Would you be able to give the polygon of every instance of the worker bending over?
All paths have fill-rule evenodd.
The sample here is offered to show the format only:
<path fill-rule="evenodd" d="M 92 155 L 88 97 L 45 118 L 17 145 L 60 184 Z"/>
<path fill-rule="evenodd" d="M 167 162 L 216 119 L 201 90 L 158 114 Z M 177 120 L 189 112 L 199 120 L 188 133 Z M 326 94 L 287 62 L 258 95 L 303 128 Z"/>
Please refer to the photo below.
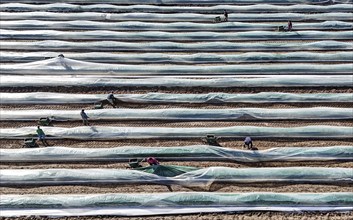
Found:
<path fill-rule="evenodd" d="M 107 97 L 107 101 L 114 107 L 112 108 L 116 108 L 115 102 L 116 98 L 114 96 L 113 90 Z"/>
<path fill-rule="evenodd" d="M 159 165 L 160 164 L 158 160 L 156 158 L 152 157 L 149 157 L 144 160 L 151 166 L 154 165 Z"/>
<path fill-rule="evenodd" d="M 38 126 L 36 131 L 38 136 L 38 140 L 40 140 L 43 144 L 45 147 L 49 146 L 48 142 L 46 140 L 46 136 L 44 132 L 40 127 L 41 126 Z"/>
<path fill-rule="evenodd" d="M 289 19 L 286 29 L 286 31 L 290 31 L 288 32 L 292 31 L 292 23 Z"/>
<path fill-rule="evenodd" d="M 244 141 L 244 143 L 243 147 L 249 149 L 253 149 L 253 145 L 251 137 L 246 137 Z"/>
<path fill-rule="evenodd" d="M 85 125 L 89 126 L 88 118 L 89 118 L 85 112 L 84 113 L 84 109 L 82 109 L 80 114 L 83 121 L 83 125 Z"/>
<path fill-rule="evenodd" d="M 228 20 L 228 13 L 225 9 L 224 11 L 224 21 L 227 22 Z"/>

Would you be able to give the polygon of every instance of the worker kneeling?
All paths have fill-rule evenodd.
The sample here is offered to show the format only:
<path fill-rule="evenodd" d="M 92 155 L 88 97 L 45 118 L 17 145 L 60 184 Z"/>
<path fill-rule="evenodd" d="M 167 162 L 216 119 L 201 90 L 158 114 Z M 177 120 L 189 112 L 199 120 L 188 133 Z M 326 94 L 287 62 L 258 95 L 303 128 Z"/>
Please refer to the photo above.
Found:
<path fill-rule="evenodd" d="M 148 166 L 159 165 L 160 165 L 159 161 L 156 158 L 152 157 L 147 157 L 149 158 L 145 158 L 140 161 L 137 159 L 130 159 L 129 162 L 129 168 L 136 169 L 136 168 L 140 168 L 144 167 L 139 163 L 143 162 L 146 162 L 150 165 Z"/>
<path fill-rule="evenodd" d="M 278 27 L 278 31 L 283 32 L 291 32 L 293 27 L 292 22 L 290 21 L 287 22 L 289 23 L 285 26 L 280 26 Z"/>

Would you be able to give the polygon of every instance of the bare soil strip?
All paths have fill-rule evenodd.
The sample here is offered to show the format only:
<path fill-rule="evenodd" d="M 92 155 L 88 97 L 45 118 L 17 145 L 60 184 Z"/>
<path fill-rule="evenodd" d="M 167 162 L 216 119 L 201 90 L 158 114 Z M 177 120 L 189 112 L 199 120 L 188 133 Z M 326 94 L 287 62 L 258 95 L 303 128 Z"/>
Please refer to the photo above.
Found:
<path fill-rule="evenodd" d="M 137 184 L 121 185 L 115 185 L 89 184 L 91 185 L 79 186 L 56 186 L 34 187 L 30 186 L 22 187 L 0 187 L 0 193 L 3 194 L 74 194 L 105 193 L 156 193 L 169 192 L 168 187 L 161 185 L 141 185 Z M 285 184 L 266 184 L 262 183 L 260 184 L 215 184 L 208 188 L 188 188 L 180 186 L 172 185 L 172 190 L 175 192 L 207 191 L 214 191 L 227 193 L 231 192 L 235 193 L 258 192 L 275 192 L 279 193 L 283 192 L 298 193 L 317 193 L 340 192 L 350 192 L 353 190 L 353 186 L 343 185 L 327 185 L 295 184 L 291 185 Z"/>
<path fill-rule="evenodd" d="M 139 217 L 114 217 L 106 216 L 84 217 L 78 218 L 81 220 L 99 220 L 103 219 L 108 220 L 167 220 L 236 220 L 252 220 L 256 219 L 277 220 L 318 220 L 316 219 L 325 220 L 342 220 L 353 219 L 353 212 L 308 212 L 296 213 L 274 212 L 242 212 L 240 213 L 219 214 L 217 213 L 204 214 L 182 215 L 163 216 Z M 52 218 L 47 217 L 43 217 L 35 216 L 37 217 L 0 218 L 0 220 L 11 220 L 15 219 L 22 220 L 30 220 L 34 219 L 41 220 L 52 220 Z M 57 220 L 76 220 L 78 217 L 63 217 L 61 218 L 54 218 Z"/>
<path fill-rule="evenodd" d="M 103 126 L 126 127 L 172 127 L 177 128 L 186 127 L 184 128 L 193 127 L 220 127 L 243 126 L 272 127 L 290 127 L 313 126 L 320 125 L 353 127 L 353 120 L 349 120 L 344 120 L 278 120 L 272 121 L 270 120 L 263 122 L 261 120 L 249 121 L 203 121 L 186 122 L 166 121 L 160 121 L 156 120 L 152 121 L 147 120 L 121 121 L 91 121 L 90 124 L 92 126 Z M 0 128 L 16 128 L 23 127 L 36 126 L 38 122 L 34 121 L 27 122 L 15 121 L 0 121 Z M 55 122 L 54 125 L 56 127 L 76 127 L 83 126 L 82 121 L 69 121 L 67 122 Z"/>
<path fill-rule="evenodd" d="M 345 88 L 343 87 L 275 87 L 269 87 L 259 88 L 261 87 L 254 88 L 250 87 L 216 88 L 190 87 L 172 87 L 168 88 L 162 86 L 153 88 L 133 87 L 84 87 L 80 86 L 70 87 L 64 87 L 60 86 L 52 87 L 0 87 L 0 92 L 22 93 L 33 92 L 58 92 L 67 93 L 98 94 L 106 94 L 113 90 L 115 94 L 143 94 L 153 92 L 167 93 L 188 94 L 197 94 L 222 92 L 227 93 L 249 93 L 272 92 L 295 93 L 353 93 L 353 86 Z"/>
<path fill-rule="evenodd" d="M 151 147 L 151 146 L 158 147 L 178 146 L 197 145 L 204 144 L 201 139 L 183 139 L 177 140 L 155 139 L 149 139 L 143 140 L 135 139 L 131 140 L 125 139 L 127 140 L 105 141 L 96 141 L 74 140 L 47 140 L 51 146 L 59 146 L 79 148 L 100 148 L 128 146 L 132 146 Z M 338 145 L 347 146 L 353 146 L 353 138 L 350 140 L 311 140 L 299 139 L 291 138 L 290 140 L 281 138 L 270 140 L 272 139 L 262 140 L 253 139 L 254 147 L 263 150 L 278 147 L 315 147 L 334 146 Z M 242 149 L 243 145 L 243 140 L 238 138 L 230 139 L 220 138 L 219 142 L 221 146 L 231 148 L 238 149 Z M 23 142 L 22 140 L 0 140 L 0 144 L 1 148 L 13 149 L 18 148 L 22 148 Z M 42 148 L 43 147 L 40 142 L 39 144 Z"/>
<path fill-rule="evenodd" d="M 220 166 L 224 167 L 241 168 L 246 168 L 250 167 L 254 168 L 259 167 L 299 167 L 326 167 L 349 168 L 353 168 L 353 162 L 344 162 L 328 161 L 306 162 L 275 162 L 255 163 L 219 162 L 215 162 L 207 161 L 209 162 L 197 161 L 199 162 L 194 161 L 190 162 L 186 161 L 178 162 L 165 162 L 161 160 L 160 162 L 164 165 L 168 165 L 189 166 L 203 168 Z M 92 162 L 80 163 L 76 163 L 65 162 L 61 163 L 50 163 L 46 164 L 34 163 L 0 163 L 0 169 L 59 169 L 83 169 L 90 168 L 113 169 L 128 169 L 128 163 L 103 162 L 99 163 Z M 147 166 L 147 164 L 143 164 L 141 165 Z"/>
<path fill-rule="evenodd" d="M 190 108 L 213 109 L 240 108 L 299 108 L 322 107 L 326 107 L 349 108 L 353 108 L 353 103 L 224 103 L 220 104 L 204 103 L 197 103 L 189 104 L 191 103 L 175 104 L 138 104 L 126 103 L 122 103 L 117 107 L 126 108 L 133 108 L 140 109 L 138 108 L 151 109 L 156 109 L 179 108 Z M 78 104 L 56 105 L 55 104 L 49 105 L 30 105 L 22 104 L 6 105 L 4 104 L 0 107 L 3 109 L 13 109 L 19 110 L 34 109 L 38 110 L 42 109 L 65 110 L 73 110 L 77 108 L 78 112 L 82 109 L 94 109 L 93 103 L 91 104 Z M 110 106 L 104 106 L 104 108 L 113 108 Z"/>

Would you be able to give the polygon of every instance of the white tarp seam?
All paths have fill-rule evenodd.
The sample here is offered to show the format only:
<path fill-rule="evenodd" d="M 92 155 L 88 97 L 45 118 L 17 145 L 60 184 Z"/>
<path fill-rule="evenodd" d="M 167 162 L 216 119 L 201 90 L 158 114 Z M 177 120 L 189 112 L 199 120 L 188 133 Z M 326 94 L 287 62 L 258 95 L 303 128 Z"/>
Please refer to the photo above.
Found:
<path fill-rule="evenodd" d="M 283 23 L 272 24 L 262 23 L 229 22 L 218 24 L 211 24 L 186 22 L 168 23 L 133 22 L 130 21 L 126 22 L 113 22 L 115 23 L 107 22 L 85 21 L 53 21 L 31 20 L 16 20 L 14 21 L 0 21 L 1 28 L 16 30 L 14 29 L 27 30 L 48 30 L 48 26 L 52 30 L 99 30 L 122 31 L 150 31 L 154 30 L 161 31 L 176 31 L 180 32 L 195 31 L 210 31 L 215 32 L 220 31 L 225 32 L 246 30 L 247 31 L 255 30 L 260 31 L 272 31 L 277 30 L 278 26 L 283 26 L 287 24 Z M 295 31 L 304 30 L 350 30 L 353 28 L 353 24 L 349 22 L 335 21 L 324 21 L 326 22 L 314 23 L 300 23 L 302 22 L 295 23 Z"/>
<path fill-rule="evenodd" d="M 0 29 L 1 34 L 0 39 L 5 40 L 29 40 L 27 39 L 36 40 L 99 40 L 104 39 L 104 40 L 127 41 L 173 41 L 177 39 L 177 41 L 197 42 L 208 41 L 225 41 L 248 40 L 318 40 L 348 40 L 352 39 L 353 31 L 339 31 L 335 32 L 329 31 L 300 31 L 286 32 L 264 31 L 228 32 L 212 32 L 208 31 L 192 32 L 177 32 L 175 33 L 159 31 L 120 32 L 116 31 L 107 31 L 103 30 L 91 31 L 83 31 L 78 34 L 76 32 L 47 30 L 22 30 L 20 31 L 16 30 Z"/>
<path fill-rule="evenodd" d="M 328 126 L 320 125 L 318 126 L 292 127 L 291 128 L 277 127 L 240 126 L 226 127 L 202 127 L 182 128 L 160 127 L 116 127 L 94 126 L 87 126 L 67 128 L 61 127 L 42 127 L 46 135 L 51 139 L 72 139 L 95 140 L 108 140 L 131 139 L 167 138 L 172 138 L 176 139 L 183 138 L 199 138 L 204 137 L 208 134 L 213 134 L 220 137 L 243 138 L 249 136 L 256 138 L 330 138 L 353 138 L 353 127 L 335 126 Z M 20 128 L 0 128 L 0 139 L 22 139 L 26 137 L 36 136 L 36 127 L 22 127 Z"/>
<path fill-rule="evenodd" d="M 208 167 L 186 172 L 176 176 L 168 177 L 137 170 L 117 169 L 36 169 L 2 169 L 0 176 L 0 186 L 23 185 L 35 185 L 39 186 L 52 185 L 64 185 L 101 184 L 134 184 L 150 184 L 173 185 L 179 185 L 189 187 L 193 186 L 198 187 L 209 187 L 215 183 L 262 183 L 266 182 L 277 183 L 301 183 L 334 184 L 353 183 L 353 173 L 351 168 L 333 168 L 311 167 L 288 167 L 266 168 L 240 168 L 218 167 Z M 161 165 L 152 165 L 153 168 Z"/>
<path fill-rule="evenodd" d="M 10 149 L 0 149 L 0 161 L 8 163 L 27 162 L 67 162 L 71 161 L 76 162 L 85 161 L 83 162 L 106 161 L 126 162 L 133 158 L 141 159 L 152 156 L 161 161 L 227 161 L 253 163 L 273 161 L 330 161 L 353 161 L 353 146 L 308 147 L 281 147 L 255 151 L 233 149 L 206 145 L 190 145 L 192 146 L 175 147 L 177 146 L 161 147 L 150 147 L 132 146 L 109 148 L 78 148 L 58 147 L 36 148 Z"/>
<path fill-rule="evenodd" d="M 57 50 L 61 53 L 64 51 L 98 51 L 96 52 L 103 51 L 139 51 L 148 52 L 155 51 L 164 52 L 168 51 L 177 52 L 187 51 L 198 52 L 215 51 L 219 52 L 230 51 L 244 51 L 248 52 L 251 51 L 255 52 L 262 51 L 315 51 L 319 50 L 322 51 L 353 50 L 353 44 L 346 42 L 329 40 L 312 42 L 307 43 L 303 42 L 270 43 L 266 42 L 228 42 L 224 41 L 216 42 L 182 43 L 176 42 L 168 42 L 164 41 L 156 42 L 140 42 L 136 43 L 130 42 L 103 41 L 81 42 L 60 41 L 56 40 L 33 41 L 27 42 L 18 41 L 14 42 L 10 41 L 4 41 L 0 40 L 1 48 L 4 50 L 19 50 L 24 51 L 29 50 L 40 51 Z"/>
<path fill-rule="evenodd" d="M 267 193 L 257 192 L 236 194 L 236 193 L 185 192 L 176 192 L 178 193 L 128 194 L 84 194 L 32 195 L 2 195 L 1 206 L 3 207 L 0 216 L 23 216 L 21 215 L 59 216 L 111 215 L 126 216 L 135 216 L 171 214 L 183 214 L 217 212 L 260 211 L 284 211 L 288 212 L 317 211 L 353 211 L 353 206 L 351 198 L 353 197 L 352 193 Z"/>
<path fill-rule="evenodd" d="M 171 13 L 167 14 L 159 13 L 111 13 L 89 12 L 74 13 L 52 12 L 37 12 L 1 12 L 0 15 L 1 20 L 35 20 L 66 21 L 75 20 L 108 21 L 148 21 L 183 22 L 187 21 L 192 22 L 203 22 L 212 23 L 215 17 L 221 15 L 222 11 L 218 14 L 183 13 Z M 261 15 L 261 13 L 235 13 L 229 15 L 229 22 L 236 21 L 246 21 L 250 22 L 255 20 L 258 21 L 276 21 L 281 22 L 289 20 L 296 22 L 301 21 L 353 21 L 353 13 L 345 12 L 330 12 L 326 13 L 315 13 L 311 14 L 299 13 L 266 13 L 266 16 Z"/>
<path fill-rule="evenodd" d="M 140 4 L 163 5 L 176 5 L 180 4 L 183 5 L 187 4 L 188 5 L 192 4 L 201 5 L 207 5 L 230 4 L 234 4 L 234 0 L 201 0 L 203 1 L 197 0 L 119 0 L 119 4 L 123 5 Z M 335 4 L 348 3 L 352 3 L 352 0 L 238 0 L 235 4 L 260 4 L 262 3 L 286 5 L 299 4 L 312 4 L 316 5 L 332 3 Z M 70 0 L 70 3 L 81 3 L 90 4 L 101 3 L 101 0 Z M 22 3 L 33 3 L 33 0 L 17 0 L 17 2 Z M 105 0 L 104 3 L 111 4 L 115 4 L 117 0 Z M 48 0 L 40 0 L 41 3 L 52 3 L 52 1 Z M 56 0 L 57 3 L 63 2 L 67 2 L 67 0 Z M 5 3 L 11 3 L 11 0 L 1 0 Z"/>
<path fill-rule="evenodd" d="M 120 54 L 105 52 L 89 52 L 79 53 L 65 52 L 65 57 L 77 60 L 101 63 L 131 63 L 140 64 L 144 63 L 155 64 L 161 63 L 170 64 L 198 64 L 221 63 L 252 63 L 283 62 L 287 64 L 293 62 L 313 62 L 313 61 L 322 63 L 329 62 L 349 62 L 353 60 L 353 53 L 341 51 L 339 52 L 324 53 L 310 52 L 292 52 L 286 53 L 254 52 L 247 52 L 239 54 L 223 54 L 205 53 L 183 54 L 151 53 L 138 53 Z M 3 62 L 9 62 L 20 63 L 38 61 L 57 57 L 60 53 L 56 52 L 26 52 L 0 51 L 0 55 Z"/>
<path fill-rule="evenodd" d="M 150 65 L 147 71 L 145 65 L 114 64 L 98 63 L 81 61 L 68 58 L 57 57 L 51 59 L 27 63 L 7 64 L 1 64 L 0 71 L 3 74 L 20 74 L 49 75 L 57 73 L 63 74 L 74 75 L 113 75 L 168 75 L 172 76 L 189 75 L 193 75 L 197 74 L 204 75 L 240 75 L 244 74 L 249 75 L 296 75 L 300 74 L 307 75 L 320 75 L 347 74 L 352 75 L 353 63 L 343 64 L 271 64 L 267 65 L 257 64 L 241 64 L 204 66 L 192 65 Z"/>
<path fill-rule="evenodd" d="M 262 93 L 248 94 L 213 93 L 203 94 L 181 94 L 159 93 L 133 94 L 116 94 L 115 97 L 122 102 L 131 103 L 165 104 L 166 103 L 212 103 L 216 104 L 227 103 L 299 103 L 297 102 L 306 103 L 353 103 L 353 93 L 291 93 L 269 92 L 260 92 Z M 56 104 L 95 103 L 106 99 L 108 94 L 78 94 L 60 93 L 38 92 L 33 93 L 0 93 L 2 104 Z"/>
<path fill-rule="evenodd" d="M 339 4 L 341 3 L 330 5 L 308 5 L 304 4 L 288 5 L 284 7 L 280 5 L 263 4 L 247 5 L 220 5 L 204 7 L 196 6 L 190 6 L 186 7 L 180 6 L 169 6 L 143 5 L 124 5 L 106 4 L 99 4 L 79 5 L 67 3 L 35 4 L 11 3 L 13 2 L 1 5 L 1 10 L 14 12 L 19 11 L 23 12 L 26 11 L 52 11 L 61 12 L 59 11 L 68 12 L 105 12 L 113 13 L 120 12 L 152 12 L 156 13 L 160 12 L 167 13 L 165 12 L 184 13 L 217 13 L 221 12 L 226 8 L 229 13 L 260 12 L 334 12 L 351 12 L 352 6 L 351 4 Z"/>
<path fill-rule="evenodd" d="M 252 119 L 261 120 L 300 120 L 337 119 L 353 119 L 353 108 L 316 107 L 312 108 L 301 108 L 279 109 L 253 108 L 219 109 L 192 109 L 182 108 L 160 109 L 127 109 L 123 108 L 115 109 L 105 109 L 85 110 L 86 114 L 90 117 L 90 120 L 164 120 L 187 121 L 196 121 L 200 120 L 204 121 L 223 120 L 248 120 Z M 33 110 L 10 110 L 0 109 L 0 121 L 5 121 L 9 120 L 13 121 L 17 120 L 22 121 L 29 121 L 38 120 L 43 117 L 50 117 L 57 121 L 76 121 L 81 119 L 79 110 L 44 110 L 39 109 Z"/>

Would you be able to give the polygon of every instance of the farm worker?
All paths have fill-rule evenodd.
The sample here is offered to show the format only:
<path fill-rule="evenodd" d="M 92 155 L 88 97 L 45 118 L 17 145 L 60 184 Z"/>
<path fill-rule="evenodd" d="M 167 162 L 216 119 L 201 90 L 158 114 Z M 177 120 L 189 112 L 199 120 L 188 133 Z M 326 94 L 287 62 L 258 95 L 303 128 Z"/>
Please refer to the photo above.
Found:
<path fill-rule="evenodd" d="M 47 117 L 46 118 L 46 123 L 49 125 L 53 122 L 54 118 L 52 115 L 51 118 Z"/>
<path fill-rule="evenodd" d="M 89 125 L 88 118 L 89 118 L 85 112 L 84 113 L 84 109 L 83 108 L 80 114 L 83 121 L 83 125 L 87 125 L 88 126 Z"/>
<path fill-rule="evenodd" d="M 116 108 L 115 103 L 115 99 L 117 98 L 114 97 L 113 90 L 107 97 L 107 101 L 114 107 L 112 108 Z"/>
<path fill-rule="evenodd" d="M 154 165 L 159 165 L 159 161 L 155 158 L 153 157 L 149 157 L 144 160 L 151 166 Z"/>
<path fill-rule="evenodd" d="M 293 22 L 289 21 L 288 20 L 287 31 L 292 31 L 292 23 Z"/>
<path fill-rule="evenodd" d="M 244 141 L 244 146 L 242 147 L 246 148 L 251 149 L 253 148 L 253 145 L 251 137 L 246 137 Z"/>
<path fill-rule="evenodd" d="M 224 17 L 225 17 L 224 21 L 227 22 L 228 20 L 228 13 L 225 9 L 224 11 Z"/>
<path fill-rule="evenodd" d="M 38 136 L 38 139 L 42 142 L 45 147 L 49 146 L 48 142 L 46 140 L 46 136 L 44 132 L 40 127 L 41 126 L 38 126 L 36 131 Z"/>

